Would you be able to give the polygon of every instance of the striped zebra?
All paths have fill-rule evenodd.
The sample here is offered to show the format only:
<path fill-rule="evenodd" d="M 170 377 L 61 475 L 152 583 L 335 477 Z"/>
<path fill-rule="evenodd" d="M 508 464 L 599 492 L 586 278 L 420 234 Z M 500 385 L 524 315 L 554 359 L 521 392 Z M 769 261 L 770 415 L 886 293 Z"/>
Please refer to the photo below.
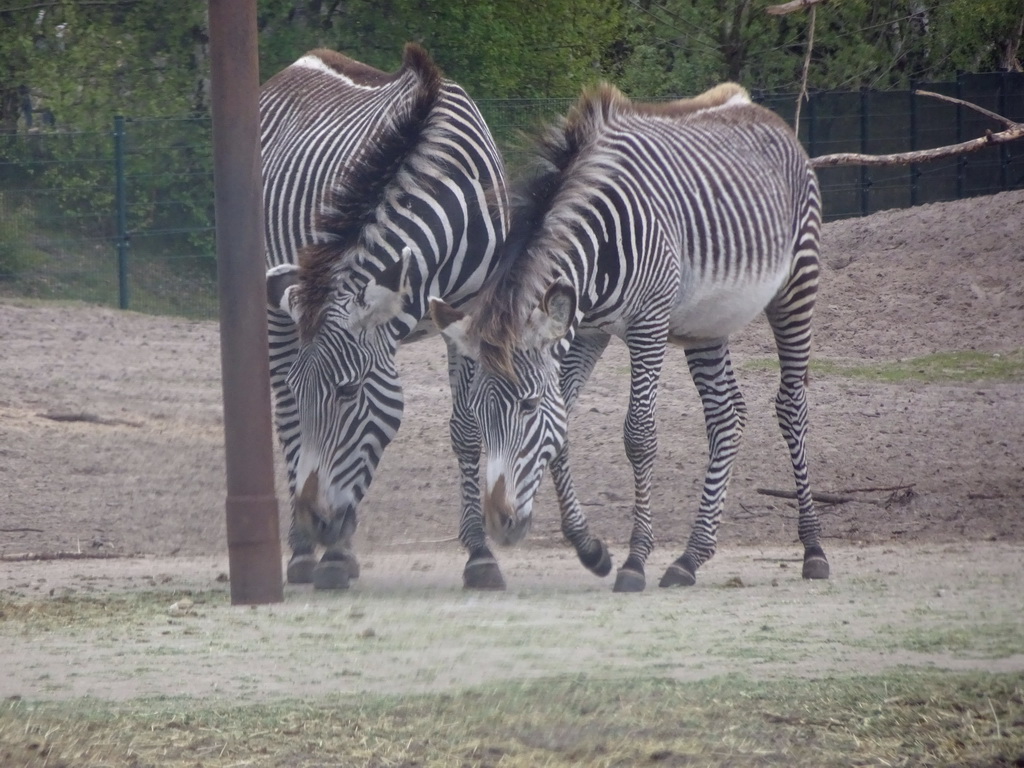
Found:
<path fill-rule="evenodd" d="M 286 461 L 291 504 L 289 582 L 344 589 L 360 570 L 351 545 L 359 507 L 382 455 L 399 428 L 404 402 L 395 360 L 398 344 L 423 337 L 434 327 L 426 316 L 428 295 L 440 295 L 459 305 L 477 291 L 492 268 L 507 225 L 508 204 L 502 160 L 478 108 L 462 88 L 442 75 L 423 48 L 409 43 L 399 70 L 385 73 L 332 51 L 314 50 L 266 82 L 260 97 L 271 380 L 278 436 Z M 466 571 L 467 586 L 491 587 L 501 579 L 485 541 L 478 476 L 480 436 L 463 397 L 474 364 L 449 347 L 449 376 L 454 400 L 449 430 L 461 471 L 462 512 L 459 536 L 471 555 Z M 317 547 L 326 550 L 317 562 Z"/>
<path fill-rule="evenodd" d="M 562 515 L 562 529 L 587 566 L 605 562 L 606 545 L 590 534 L 570 476 L 566 416 L 613 333 L 627 344 L 631 368 L 629 407 L 624 426 L 625 449 L 635 477 L 634 521 L 628 556 L 616 575 L 615 591 L 641 591 L 646 586 L 645 563 L 653 547 L 650 506 L 652 472 L 657 450 L 655 413 L 658 384 L 668 344 L 681 345 L 703 404 L 710 458 L 697 517 L 684 553 L 668 567 L 660 586 L 694 585 L 698 568 L 714 554 L 721 511 L 747 413 L 730 361 L 728 337 L 764 310 L 774 333 L 782 371 L 775 410 L 791 456 L 796 483 L 805 578 L 828 578 L 829 569 L 811 496 L 805 459 L 807 408 L 805 390 L 819 263 L 820 200 L 816 179 L 806 156 L 789 127 L 773 113 L 753 104 L 741 86 L 727 82 L 697 97 L 664 104 L 635 103 L 607 84 L 585 93 L 566 119 L 539 141 L 539 168 L 517 194 L 500 264 L 467 313 L 435 298 L 430 309 L 441 330 L 463 353 L 481 361 L 469 396 L 479 419 L 486 458 L 484 512 L 488 528 L 518 534 L 530 524 L 533 496 L 549 463 Z"/>

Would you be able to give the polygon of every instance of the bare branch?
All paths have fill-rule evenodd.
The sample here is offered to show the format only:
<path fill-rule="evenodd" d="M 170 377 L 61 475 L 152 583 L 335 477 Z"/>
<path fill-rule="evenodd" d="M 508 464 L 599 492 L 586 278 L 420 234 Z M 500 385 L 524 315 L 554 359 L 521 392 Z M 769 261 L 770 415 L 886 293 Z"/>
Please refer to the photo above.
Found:
<path fill-rule="evenodd" d="M 795 12 L 807 7 L 813 7 L 821 3 L 825 2 L 825 0 L 790 0 L 792 1 L 782 4 L 768 7 L 764 10 L 770 15 L 784 15 Z"/>
<path fill-rule="evenodd" d="M 914 488 L 916 483 L 903 484 L 892 486 L 883 486 L 867 487 L 847 489 L 843 489 L 839 492 L 843 494 L 878 492 L 888 492 L 905 490 Z"/>
<path fill-rule="evenodd" d="M 987 147 L 1010 142 L 1024 137 L 1024 123 L 1019 123 L 970 102 L 928 91 L 914 90 L 913 94 L 931 97 L 970 108 L 1008 127 L 997 134 L 987 130 L 984 136 L 958 144 L 924 150 L 884 155 L 871 155 L 855 153 L 840 153 L 815 157 L 811 159 L 811 164 L 814 168 L 858 165 L 863 166 L 881 166 L 904 165 L 941 159 L 952 156 L 973 152 Z"/>
<path fill-rule="evenodd" d="M 872 155 L 853 153 L 841 153 L 819 156 L 811 159 L 811 164 L 814 168 L 858 165 L 873 166 L 907 165 L 913 163 L 926 162 L 976 151 L 986 147 L 1010 142 L 1024 137 L 1024 124 L 1014 124 L 1013 128 L 994 134 L 990 132 L 982 137 L 957 144 L 932 149 L 884 155 Z"/>
<path fill-rule="evenodd" d="M 919 90 L 914 90 L 914 95 L 926 96 L 967 107 L 996 121 L 1001 123 L 1008 128 L 1013 128 L 1017 123 L 999 114 L 983 108 L 978 105 L 956 98 L 929 91 Z"/>
<path fill-rule="evenodd" d="M 794 131 L 799 133 L 799 122 L 802 102 L 808 98 L 807 85 L 809 73 L 809 69 L 813 47 L 816 16 L 816 6 L 812 6 L 810 15 L 808 37 L 803 67 L 800 92 L 797 98 L 794 121 Z"/>

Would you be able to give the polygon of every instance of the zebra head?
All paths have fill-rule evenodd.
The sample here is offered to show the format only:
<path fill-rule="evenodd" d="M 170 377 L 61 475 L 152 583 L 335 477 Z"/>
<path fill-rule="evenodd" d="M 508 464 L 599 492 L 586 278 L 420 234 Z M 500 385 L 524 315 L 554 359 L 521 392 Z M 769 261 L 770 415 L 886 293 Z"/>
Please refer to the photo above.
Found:
<path fill-rule="evenodd" d="M 561 452 L 567 438 L 567 413 L 560 385 L 561 343 L 576 314 L 576 295 L 567 283 L 558 281 L 549 288 L 538 306 L 531 312 L 523 328 L 500 339 L 484 338 L 471 316 L 434 297 L 430 303 L 431 316 L 442 333 L 459 352 L 477 361 L 469 393 L 469 405 L 479 425 L 485 470 L 483 509 L 488 534 L 500 545 L 513 545 L 522 539 L 531 527 L 533 502 L 548 463 Z"/>
<path fill-rule="evenodd" d="M 326 547 L 355 531 L 355 510 L 366 492 L 385 448 L 397 433 L 403 410 L 403 395 L 395 362 L 399 335 L 391 321 L 401 312 L 409 287 L 407 279 L 408 248 L 394 267 L 359 287 L 337 284 L 314 308 L 302 289 L 303 270 L 290 264 L 276 266 L 266 273 L 269 305 L 288 313 L 299 328 L 299 347 L 284 380 L 293 398 L 299 439 L 297 456 L 288 460 L 294 475 L 292 492 L 296 519 Z"/>

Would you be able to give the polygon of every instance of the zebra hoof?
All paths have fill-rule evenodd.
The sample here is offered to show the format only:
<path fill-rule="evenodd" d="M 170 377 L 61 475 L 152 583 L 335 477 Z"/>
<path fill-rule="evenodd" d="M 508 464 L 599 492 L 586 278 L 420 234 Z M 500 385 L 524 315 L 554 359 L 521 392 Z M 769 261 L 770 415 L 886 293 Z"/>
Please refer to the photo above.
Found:
<path fill-rule="evenodd" d="M 594 574 L 599 577 L 607 576 L 611 572 L 612 566 L 612 562 L 609 551 L 603 541 L 598 540 L 597 543 L 597 551 L 586 555 L 580 553 L 580 560 L 583 565 Z"/>
<path fill-rule="evenodd" d="M 827 559 L 823 550 L 820 546 L 813 545 L 805 547 L 802 573 L 803 579 L 828 579 L 830 574 L 830 568 Z"/>
<path fill-rule="evenodd" d="M 665 588 L 672 587 L 685 587 L 694 586 L 696 582 L 695 574 L 690 572 L 678 564 L 673 562 L 666 570 L 659 583 L 659 587 Z"/>
<path fill-rule="evenodd" d="M 830 567 L 828 561 L 824 556 L 812 555 L 805 558 L 802 570 L 802 578 L 810 580 L 824 580 L 829 578 L 830 574 Z"/>
<path fill-rule="evenodd" d="M 314 572 L 317 562 L 313 554 L 303 554 L 301 555 L 293 555 L 289 561 L 287 567 L 287 580 L 289 584 L 305 584 L 312 583 L 314 579 Z"/>
<path fill-rule="evenodd" d="M 358 579 L 360 575 L 360 566 L 358 561 L 354 556 L 349 556 L 346 561 L 348 570 L 349 577 L 352 581 Z"/>
<path fill-rule="evenodd" d="M 636 593 L 644 591 L 646 584 L 645 576 L 643 572 L 630 569 L 623 567 L 618 571 L 613 589 L 613 592 L 626 593 Z"/>
<path fill-rule="evenodd" d="M 463 571 L 463 583 L 464 589 L 473 590 L 483 590 L 500 591 L 506 589 L 506 585 L 496 561 L 490 558 L 483 558 L 469 561 Z"/>
<path fill-rule="evenodd" d="M 344 590 L 349 588 L 350 574 L 350 563 L 345 560 L 326 560 L 320 562 L 313 570 L 313 585 L 316 590 Z"/>

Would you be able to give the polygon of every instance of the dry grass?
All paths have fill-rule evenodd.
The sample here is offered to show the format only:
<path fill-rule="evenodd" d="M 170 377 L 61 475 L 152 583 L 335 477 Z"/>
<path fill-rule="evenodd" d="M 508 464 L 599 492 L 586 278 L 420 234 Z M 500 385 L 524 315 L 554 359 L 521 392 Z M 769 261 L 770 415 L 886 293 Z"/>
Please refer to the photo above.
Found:
<path fill-rule="evenodd" d="M 582 678 L 505 684 L 450 694 L 212 706 L 208 703 L 174 699 L 135 702 L 125 707 L 87 702 L 42 705 L 19 701 L 7 701 L 0 713 L 0 765 L 90 768 L 101 766 L 219 768 L 234 766 L 490 766 L 508 768 L 543 766 L 731 766 L 1024 766 L 1024 675 L 908 673 L 862 678 L 758 682 L 735 676 L 687 684 L 651 679 L 629 684 Z"/>

